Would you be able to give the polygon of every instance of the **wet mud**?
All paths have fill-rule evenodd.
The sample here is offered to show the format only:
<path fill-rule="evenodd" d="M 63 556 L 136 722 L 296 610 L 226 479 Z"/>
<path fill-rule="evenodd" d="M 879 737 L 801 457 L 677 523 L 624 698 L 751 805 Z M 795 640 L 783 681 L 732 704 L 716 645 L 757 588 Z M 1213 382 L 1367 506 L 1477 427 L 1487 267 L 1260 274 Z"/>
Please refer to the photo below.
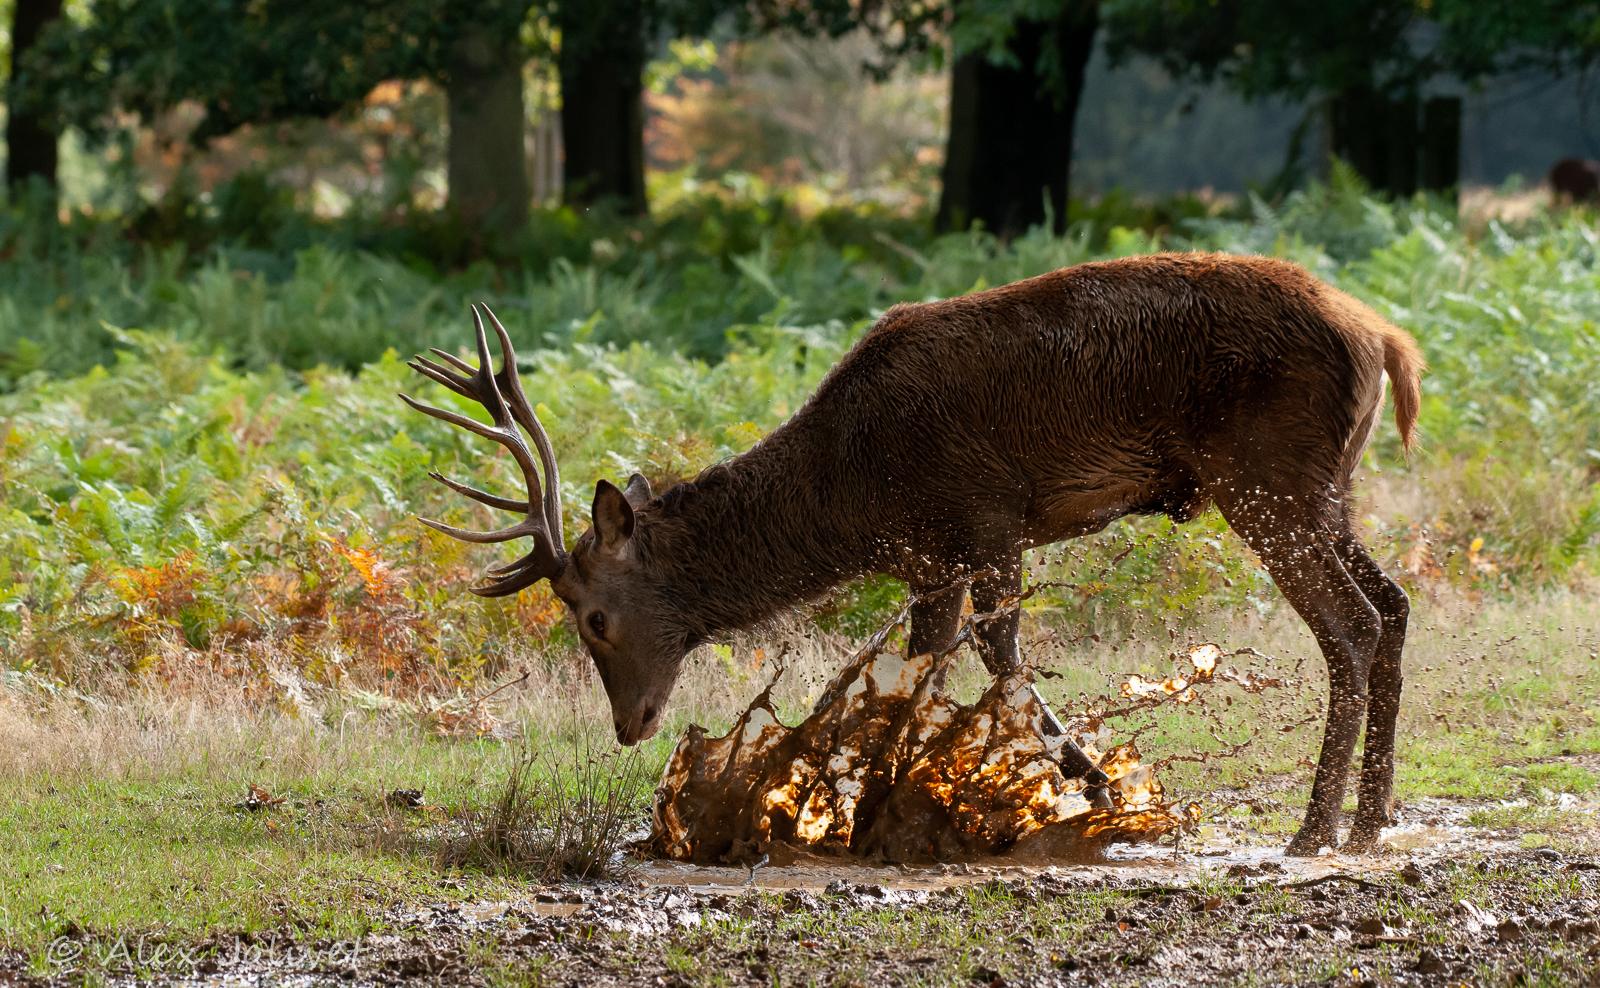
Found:
<path fill-rule="evenodd" d="M 1070 719 L 1068 734 L 1050 734 L 1045 710 L 1026 667 L 997 680 L 974 704 L 961 704 L 943 688 L 952 654 L 902 657 L 873 644 L 861 651 L 830 684 L 807 717 L 793 728 L 779 722 L 769 688 L 756 698 L 727 734 L 712 738 L 699 728 L 690 728 L 669 761 L 656 796 L 647 851 L 662 858 L 704 864 L 795 860 L 801 856 L 841 856 L 886 863 L 962 862 L 1002 858 L 1014 862 L 1092 861 L 1114 844 L 1150 842 L 1191 831 L 1199 820 L 1199 806 L 1168 803 L 1152 766 L 1143 764 L 1133 742 L 1096 748 L 1106 731 L 1103 718 L 1089 714 Z M 1186 700 L 1195 684 L 1217 677 L 1222 648 L 1206 643 L 1189 649 L 1185 674 L 1154 683 L 1134 676 L 1122 690 L 1133 701 Z M 1073 742 L 1108 775 L 1109 807 L 1062 767 Z"/>
<path fill-rule="evenodd" d="M 602 985 L 938 984 L 1033 985 L 1222 985 L 1242 982 L 1318 985 L 1590 984 L 1600 975 L 1600 857 L 1516 849 L 1441 822 L 1415 832 L 1415 849 L 1361 858 L 1286 859 L 1276 850 L 1230 846 L 1126 849 L 1097 866 L 1000 866 L 874 867 L 823 859 L 754 869 L 653 862 L 622 881 L 542 887 L 514 900 L 399 906 L 359 941 L 305 943 L 291 931 L 216 937 L 173 954 L 164 968 L 111 965 L 94 973 L 108 984 L 394 985 L 403 983 Z M 38 978 L 19 961 L 2 984 L 82 983 L 84 968 Z M 86 958 L 98 946 L 93 932 L 80 931 Z"/>

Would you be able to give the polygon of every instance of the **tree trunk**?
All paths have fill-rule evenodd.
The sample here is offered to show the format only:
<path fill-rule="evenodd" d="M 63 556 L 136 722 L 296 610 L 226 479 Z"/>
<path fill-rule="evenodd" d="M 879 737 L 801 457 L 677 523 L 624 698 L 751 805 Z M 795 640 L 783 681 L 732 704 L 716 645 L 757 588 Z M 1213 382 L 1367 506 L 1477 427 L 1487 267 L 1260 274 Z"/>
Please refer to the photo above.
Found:
<path fill-rule="evenodd" d="M 1389 191 L 1386 145 L 1388 133 L 1385 100 L 1367 87 L 1352 87 L 1336 94 L 1328 104 L 1328 153 L 1344 161 L 1375 190 Z"/>
<path fill-rule="evenodd" d="M 1444 191 L 1456 187 L 1459 173 L 1460 99 L 1442 96 L 1420 101 L 1414 93 L 1397 96 L 1358 86 L 1338 93 L 1329 103 L 1329 151 L 1348 163 L 1376 191 L 1395 196 L 1408 196 L 1419 190 Z"/>
<path fill-rule="evenodd" d="M 609 199 L 629 215 L 648 212 L 644 179 L 643 103 L 642 96 L 646 51 L 643 10 L 638 0 L 596 0 L 588 5 L 563 4 L 558 19 L 562 34 L 559 60 L 564 197 L 569 204 L 586 205 Z"/>
<path fill-rule="evenodd" d="M 5 135 L 7 150 L 6 178 L 8 187 L 14 193 L 34 179 L 40 179 L 52 186 L 56 185 L 59 133 L 55 128 L 34 113 L 22 111 L 11 100 Z M 62 0 L 15 0 L 12 28 L 12 72 L 14 77 L 22 59 L 44 29 L 61 15 Z"/>
<path fill-rule="evenodd" d="M 1052 21 L 1019 22 L 1009 48 L 1016 65 L 996 65 L 981 51 L 958 57 L 952 73 L 950 125 L 937 223 L 940 230 L 963 229 L 975 223 L 1006 239 L 1048 220 L 1057 233 L 1065 230 L 1075 121 L 1098 22 L 1095 3 L 1070 4 Z M 1041 55 L 1052 54 L 1060 68 L 1059 80 L 1050 80 L 1040 73 Z"/>
<path fill-rule="evenodd" d="M 525 121 L 521 49 L 515 39 L 510 40 L 469 35 L 457 43 L 447 85 L 449 128 L 447 155 L 449 207 L 463 222 L 484 232 L 516 230 L 524 226 L 528 217 L 529 193 L 524 138 Z"/>
<path fill-rule="evenodd" d="M 1436 97 L 1428 100 L 1423 106 L 1420 181 L 1423 188 L 1433 191 L 1448 192 L 1456 190 L 1459 184 L 1461 129 L 1461 99 L 1457 97 Z"/>

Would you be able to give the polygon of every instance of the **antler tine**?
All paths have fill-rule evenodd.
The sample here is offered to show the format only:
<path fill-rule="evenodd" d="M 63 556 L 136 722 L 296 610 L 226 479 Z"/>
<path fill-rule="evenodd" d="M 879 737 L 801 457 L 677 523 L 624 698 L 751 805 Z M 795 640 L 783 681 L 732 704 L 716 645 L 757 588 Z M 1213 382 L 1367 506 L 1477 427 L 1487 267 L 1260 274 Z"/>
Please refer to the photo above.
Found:
<path fill-rule="evenodd" d="M 479 399 L 485 406 L 497 425 L 503 429 L 511 425 L 513 421 L 493 369 L 493 359 L 489 349 L 484 323 L 477 304 L 470 305 L 474 325 L 476 349 L 479 363 L 474 376 L 474 382 L 480 392 Z"/>
<path fill-rule="evenodd" d="M 430 352 L 455 367 L 459 371 L 469 374 L 475 372 L 476 368 L 452 353 L 437 347 L 429 347 Z"/>
<path fill-rule="evenodd" d="M 515 376 L 514 356 L 503 328 L 495 319 L 495 327 L 506 353 L 507 369 L 496 375 L 485 326 L 477 305 L 472 307 L 478 366 L 437 348 L 431 350 L 443 363 L 419 355 L 408 362 L 413 369 L 454 392 L 481 404 L 492 420 L 492 425 L 448 409 L 428 405 L 402 393 L 399 397 L 413 409 L 499 443 L 509 451 L 521 471 L 528 494 L 527 501 L 505 498 L 434 473 L 429 475 L 458 493 L 491 507 L 526 513 L 526 517 L 514 525 L 488 532 L 470 531 L 422 517 L 421 522 L 451 537 L 474 543 L 496 543 L 532 536 L 535 546 L 516 562 L 489 570 L 487 581 L 470 589 L 484 596 L 503 596 L 559 573 L 565 561 L 556 490 L 547 491 L 541 481 L 540 466 L 547 478 L 555 476 L 548 441 L 534 419 L 540 461 L 537 465 L 521 430 L 523 416 L 533 417 Z M 556 505 L 556 525 L 550 525 L 551 505 Z M 509 405 L 500 381 L 508 379 Z"/>
<path fill-rule="evenodd" d="M 426 518 L 419 517 L 419 521 L 433 529 L 461 540 L 479 544 L 486 544 L 510 541 L 516 538 L 529 535 L 537 536 L 543 532 L 536 519 L 527 519 L 505 528 L 488 532 L 479 532 L 463 529 Z"/>
<path fill-rule="evenodd" d="M 500 341 L 503 357 L 503 368 L 495 378 L 501 394 L 507 399 L 511 413 L 532 438 L 544 471 L 543 508 L 547 523 L 554 537 L 561 542 L 563 526 L 559 497 L 560 487 L 559 471 L 552 444 L 524 391 L 516 367 L 516 355 L 507 330 L 486 303 L 479 303 L 478 307 L 486 314 Z"/>
<path fill-rule="evenodd" d="M 525 563 L 526 557 L 522 557 L 511 562 L 496 566 L 491 567 L 485 570 L 485 576 L 490 577 L 501 577 L 521 569 Z"/>
<path fill-rule="evenodd" d="M 544 577 L 541 568 L 542 564 L 537 549 L 509 564 L 490 569 L 487 574 L 491 578 L 469 588 L 471 592 L 479 596 L 488 597 L 506 596 L 534 583 Z"/>
<path fill-rule="evenodd" d="M 494 440 L 508 446 L 504 430 L 477 421 L 471 418 L 449 410 L 426 404 L 402 392 L 398 397 L 414 409 L 432 417 L 437 418 L 486 438 Z"/>
<path fill-rule="evenodd" d="M 407 362 L 407 366 L 464 397 L 476 400 L 476 395 L 473 391 L 471 379 L 462 377 L 444 366 L 420 356 L 416 356 Z"/>
<path fill-rule="evenodd" d="M 529 511 L 529 502 L 505 498 L 453 480 L 437 472 L 430 472 L 429 477 L 463 495 L 495 508 L 509 511 L 524 512 Z"/>

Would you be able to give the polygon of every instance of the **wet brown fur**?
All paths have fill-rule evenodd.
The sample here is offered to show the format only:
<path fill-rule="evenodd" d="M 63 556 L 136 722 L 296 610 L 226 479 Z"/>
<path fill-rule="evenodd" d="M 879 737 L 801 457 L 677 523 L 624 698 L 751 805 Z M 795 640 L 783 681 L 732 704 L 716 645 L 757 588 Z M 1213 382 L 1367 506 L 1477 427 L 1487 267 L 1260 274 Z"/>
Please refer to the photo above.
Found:
<path fill-rule="evenodd" d="M 1307 819 L 1291 849 L 1308 853 L 1334 840 L 1345 778 L 1371 685 L 1372 701 L 1353 845 L 1368 845 L 1389 816 L 1394 722 L 1407 606 L 1404 594 L 1371 560 L 1348 524 L 1350 477 L 1379 419 L 1385 373 L 1392 383 L 1398 427 L 1408 450 L 1414 439 L 1422 358 L 1414 340 L 1361 303 L 1283 260 L 1210 254 L 1162 254 L 1085 264 L 945 301 L 895 306 L 830 372 L 804 408 L 750 450 L 648 501 L 638 496 L 630 548 L 639 590 L 653 596 L 658 653 L 674 656 L 719 633 L 755 624 L 863 573 L 886 572 L 904 578 L 921 597 L 913 608 L 913 647 L 939 648 L 951 640 L 968 589 L 978 610 L 989 610 L 1019 588 L 1022 550 L 1090 533 L 1127 514 L 1162 513 L 1186 522 L 1215 502 L 1238 533 L 1260 554 L 1285 595 L 1312 627 L 1328 660 L 1332 689 L 1327 733 Z M 994 669 L 1017 662 L 1015 613 L 986 625 L 979 644 Z M 574 557 L 593 551 L 593 534 L 580 539 Z M 676 678 L 677 662 L 658 673 Z"/>

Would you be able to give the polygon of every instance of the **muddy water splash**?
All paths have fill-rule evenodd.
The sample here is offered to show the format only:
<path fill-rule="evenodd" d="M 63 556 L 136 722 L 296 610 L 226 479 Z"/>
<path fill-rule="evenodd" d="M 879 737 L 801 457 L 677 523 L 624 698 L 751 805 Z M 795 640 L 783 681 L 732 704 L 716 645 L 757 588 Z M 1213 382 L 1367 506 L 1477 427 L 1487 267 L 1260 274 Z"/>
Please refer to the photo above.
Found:
<path fill-rule="evenodd" d="M 1045 716 L 1026 668 L 1001 678 L 974 704 L 959 704 L 942 687 L 952 654 L 905 657 L 881 650 L 881 636 L 836 676 L 805 721 L 792 728 L 777 721 L 769 685 L 725 736 L 709 738 L 699 726 L 690 728 L 671 757 L 656 795 L 649 850 L 662 857 L 705 864 L 755 861 L 766 855 L 779 862 L 801 853 L 844 855 L 898 863 L 949 862 L 999 857 L 1022 861 L 1092 860 L 1111 842 L 1144 842 L 1195 828 L 1200 810 L 1166 802 L 1152 766 L 1143 765 L 1132 742 L 1098 752 L 1089 737 L 1076 739 L 1110 778 L 1111 808 L 1092 807 L 1082 779 L 1065 776 L 1059 764 L 1064 738 L 1044 732 Z M 1192 671 L 1161 683 L 1129 682 L 1124 696 L 1181 699 L 1195 683 L 1212 679 L 1223 651 L 1213 644 L 1190 649 Z"/>

